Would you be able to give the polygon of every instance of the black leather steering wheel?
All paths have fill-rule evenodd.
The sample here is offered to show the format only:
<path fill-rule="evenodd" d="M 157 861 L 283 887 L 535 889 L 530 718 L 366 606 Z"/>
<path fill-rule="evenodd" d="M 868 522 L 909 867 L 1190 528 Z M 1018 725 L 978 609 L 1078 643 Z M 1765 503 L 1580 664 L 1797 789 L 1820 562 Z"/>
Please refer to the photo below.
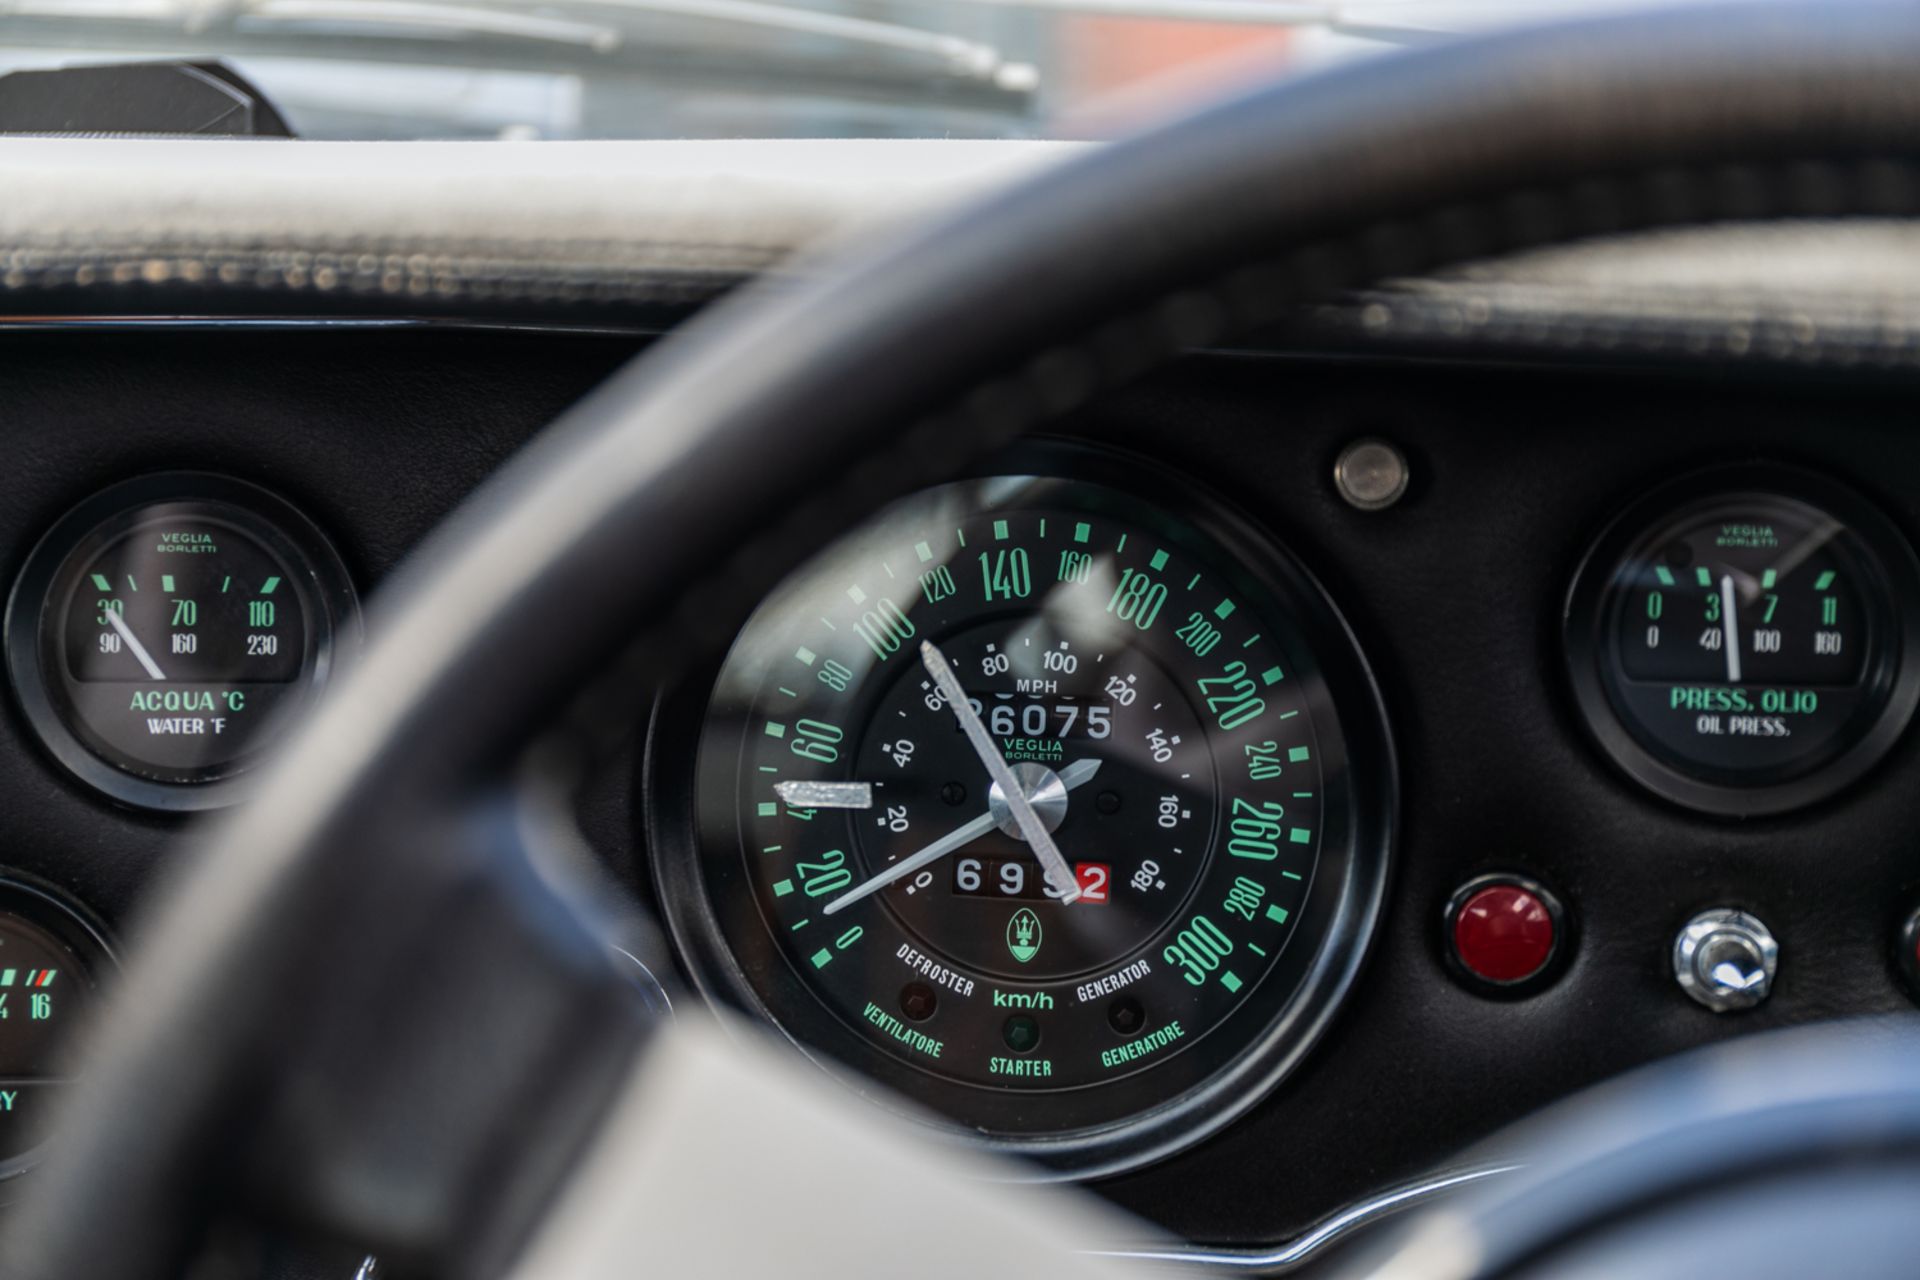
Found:
<path fill-rule="evenodd" d="M 1306 303 L 1395 275 L 1584 236 L 1722 220 L 1920 214 L 1920 12 L 1824 5 L 1634 16 L 1381 59 L 1265 92 L 1075 163 L 969 209 L 720 305 L 610 381 L 478 493 L 375 600 L 368 656 L 280 759 L 255 801 L 223 826 L 149 927 L 26 1204 L 7 1224 L 10 1276 L 100 1280 L 175 1273 L 216 1215 L 250 1213 L 365 1242 L 413 1274 L 489 1275 L 520 1249 L 649 1040 L 651 1020 L 603 946 L 619 914 L 540 804 L 602 740 L 634 729 L 647 687 L 724 644 L 777 575 L 872 511 L 1186 350 L 1235 338 Z"/>

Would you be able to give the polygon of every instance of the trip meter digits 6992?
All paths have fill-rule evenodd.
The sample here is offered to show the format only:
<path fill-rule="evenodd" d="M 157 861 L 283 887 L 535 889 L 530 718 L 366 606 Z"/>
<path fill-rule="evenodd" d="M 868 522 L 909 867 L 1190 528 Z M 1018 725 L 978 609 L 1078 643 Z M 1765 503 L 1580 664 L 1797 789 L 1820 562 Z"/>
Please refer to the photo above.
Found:
<path fill-rule="evenodd" d="M 975 1132 L 1069 1170 L 1120 1168 L 1189 1140 L 1259 1096 L 1305 1049 L 1353 974 L 1383 879 L 1392 780 L 1377 697 L 1346 632 L 1313 582 L 1207 502 L 1163 484 L 1160 504 L 1099 484 L 1025 476 L 961 482 L 909 498 L 807 566 L 754 616 L 725 663 L 701 729 L 690 840 L 656 839 L 664 877 L 689 876 L 693 892 L 665 896 L 704 980 L 763 1012 L 797 1041 L 938 1110 Z"/>

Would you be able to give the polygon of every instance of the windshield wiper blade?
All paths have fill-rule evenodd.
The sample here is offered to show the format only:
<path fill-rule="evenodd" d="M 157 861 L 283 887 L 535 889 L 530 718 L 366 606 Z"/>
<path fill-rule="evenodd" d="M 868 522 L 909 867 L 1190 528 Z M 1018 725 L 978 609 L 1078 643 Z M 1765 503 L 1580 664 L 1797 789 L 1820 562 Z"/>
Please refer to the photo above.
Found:
<path fill-rule="evenodd" d="M 451 5 L 424 0 L 264 0 L 237 7 L 231 16 L 236 27 L 243 29 L 267 24 L 310 25 L 334 29 L 351 28 L 361 32 L 387 30 L 407 34 L 489 36 L 518 41 L 539 41 L 609 52 L 620 44 L 624 35 L 618 27 L 548 15 L 468 5 Z"/>
<path fill-rule="evenodd" d="M 1009 58 L 993 44 L 918 27 L 755 0 L 575 0 L 531 13 L 518 3 L 444 3 L 439 0 L 77 0 L 0 0 L 0 16 L 95 25 L 107 19 L 200 37 L 225 31 L 236 37 L 282 35 L 300 32 L 377 41 L 474 38 L 560 45 L 606 55 L 645 45 L 649 33 L 637 30 L 629 19 L 658 18 L 719 25 L 757 33 L 810 36 L 925 63 L 945 76 L 1011 93 L 1030 94 L 1038 88 L 1037 68 Z"/>
<path fill-rule="evenodd" d="M 1011 61 L 997 47 L 984 42 L 912 26 L 755 0 L 577 0 L 575 8 L 681 17 L 732 24 L 769 31 L 831 38 L 855 44 L 933 58 L 960 76 L 1019 91 L 1029 91 L 1037 85 L 1037 70 L 1030 64 Z"/>

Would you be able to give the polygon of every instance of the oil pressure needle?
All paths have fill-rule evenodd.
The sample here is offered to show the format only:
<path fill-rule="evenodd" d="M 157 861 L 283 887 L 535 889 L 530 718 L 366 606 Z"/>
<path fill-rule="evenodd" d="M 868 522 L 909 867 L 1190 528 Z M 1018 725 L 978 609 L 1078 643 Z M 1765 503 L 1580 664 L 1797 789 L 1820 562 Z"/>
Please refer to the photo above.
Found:
<path fill-rule="evenodd" d="M 142 644 L 122 618 L 119 609 L 105 609 L 105 615 L 111 627 L 116 631 L 151 678 L 155 680 L 163 681 L 167 678 Z"/>
<path fill-rule="evenodd" d="M 1738 644 L 1738 633 L 1735 586 L 1731 575 L 1723 575 L 1720 581 L 1720 590 L 1723 616 L 1722 621 L 1723 641 L 1727 656 L 1728 683 L 1740 683 L 1742 678 Z"/>

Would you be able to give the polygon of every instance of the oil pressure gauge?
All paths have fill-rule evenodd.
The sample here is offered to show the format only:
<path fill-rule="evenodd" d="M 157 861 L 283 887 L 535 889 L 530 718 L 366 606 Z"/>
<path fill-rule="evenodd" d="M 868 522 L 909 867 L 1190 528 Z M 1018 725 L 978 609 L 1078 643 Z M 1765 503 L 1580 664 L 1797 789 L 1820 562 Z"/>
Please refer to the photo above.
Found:
<path fill-rule="evenodd" d="M 344 566 L 319 530 L 287 503 L 254 486 L 218 476 L 180 473 L 143 478 L 102 492 L 61 519 L 31 554 L 9 602 L 6 629 L 8 666 L 23 707 L 51 753 L 75 775 L 120 801 L 161 810 L 203 809 L 237 800 L 241 781 L 292 717 L 326 685 L 341 652 L 358 641 L 356 600 Z"/>
<path fill-rule="evenodd" d="M 1601 537 L 1576 575 L 1566 611 L 1565 639 L 1573 689 L 1594 738 L 1622 769 L 1658 794 L 1694 809 L 1733 817 L 1774 813 L 1816 801 L 1856 780 L 1883 756 L 1910 720 L 1920 688 L 1920 566 L 1899 531 L 1855 495 L 1815 477 L 1773 468 L 1700 475 L 1654 493 L 1620 517 Z"/>

